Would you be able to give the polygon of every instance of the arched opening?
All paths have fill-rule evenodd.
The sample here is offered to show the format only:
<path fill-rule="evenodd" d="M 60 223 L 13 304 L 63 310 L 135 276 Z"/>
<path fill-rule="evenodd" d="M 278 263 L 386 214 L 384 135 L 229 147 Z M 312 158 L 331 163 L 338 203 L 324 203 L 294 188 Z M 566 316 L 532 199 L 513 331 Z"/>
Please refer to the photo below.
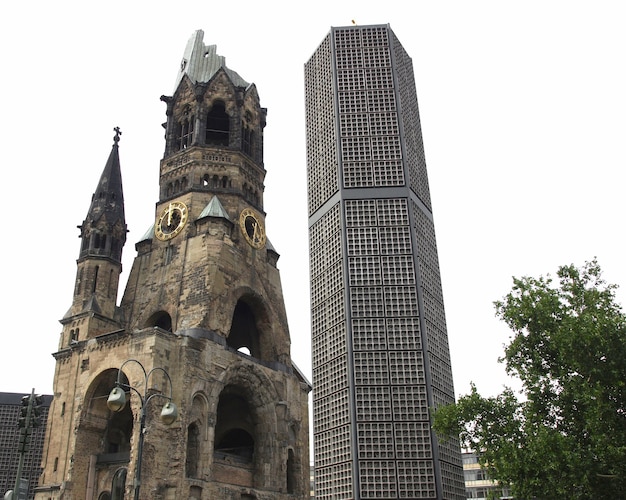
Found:
<path fill-rule="evenodd" d="M 254 454 L 255 438 L 255 418 L 247 400 L 237 388 L 232 386 L 227 386 L 220 395 L 218 404 L 215 431 L 215 442 L 214 455 L 216 460 L 228 460 L 243 463 L 252 463 Z"/>
<path fill-rule="evenodd" d="M 251 356 L 260 358 L 259 339 L 259 331 L 257 325 L 257 320 L 253 311 L 249 304 L 239 299 L 234 311 L 231 327 L 227 341 L 228 346 L 236 350 L 243 348 L 247 348 Z"/>
<path fill-rule="evenodd" d="M 130 451 L 130 444 L 133 428 L 133 415 L 129 404 L 121 412 L 111 412 L 107 407 L 106 402 L 111 389 L 115 386 L 117 378 L 117 370 L 107 370 L 94 382 L 85 414 L 84 421 L 89 423 L 88 428 L 94 428 L 103 427 L 103 437 L 97 440 L 101 443 L 99 462 L 109 462 L 124 459 L 128 460 Z M 127 383 L 127 379 L 123 377 L 122 381 Z M 93 436 L 94 442 L 97 437 Z"/>
<path fill-rule="evenodd" d="M 98 496 L 98 500 L 111 500 L 111 496 L 110 492 L 106 491 L 99 494 L 101 495 Z"/>
<path fill-rule="evenodd" d="M 126 482 L 127 472 L 127 468 L 119 468 L 116 472 L 113 478 L 112 483 L 111 496 L 111 500 L 124 500 L 124 495 Z"/>
<path fill-rule="evenodd" d="M 146 323 L 146 327 L 157 327 L 170 332 L 172 331 L 172 323 L 171 316 L 167 312 L 163 311 L 158 311 L 149 318 Z"/>
<path fill-rule="evenodd" d="M 186 477 L 193 478 L 202 478 L 204 462 L 203 459 L 203 445 L 206 438 L 207 406 L 206 399 L 200 394 L 196 394 L 193 399 L 189 415 L 189 424 L 187 428 L 186 457 L 185 455 L 185 469 Z"/>
<path fill-rule="evenodd" d="M 82 420 L 85 424 L 80 426 L 86 429 L 80 434 L 84 440 L 82 448 L 88 449 L 91 442 L 92 450 L 90 454 L 96 453 L 100 455 L 99 462 L 107 462 L 130 458 L 130 441 L 133 431 L 133 414 L 128 404 L 122 411 L 115 413 L 110 411 L 106 404 L 109 394 L 115 385 L 117 377 L 117 370 L 107 370 L 98 377 L 88 392 L 86 409 Z M 127 381 L 124 376 L 123 381 Z"/>
<path fill-rule="evenodd" d="M 207 115 L 206 128 L 206 144 L 221 146 L 229 146 L 229 139 L 230 119 L 225 109 L 225 104 L 221 101 L 216 101 Z"/>
<path fill-rule="evenodd" d="M 108 369 L 98 374 L 84 394 L 84 401 L 76 434 L 76 441 L 81 445 L 75 449 L 73 457 L 74 473 L 78 476 L 86 477 L 95 471 L 94 484 L 104 485 L 105 493 L 110 491 L 111 497 L 123 499 L 123 495 L 115 497 L 111 484 L 112 478 L 117 474 L 117 485 L 124 484 L 125 476 L 121 471 L 121 464 L 128 464 L 130 457 L 130 450 L 134 427 L 134 421 L 131 405 L 127 405 L 123 410 L 117 413 L 111 411 L 107 406 L 107 401 L 110 391 L 115 387 L 118 374 L 118 369 Z M 90 458 L 96 456 L 96 463 L 95 470 L 90 470 Z M 121 383 L 128 383 L 128 379 L 122 374 Z"/>
<path fill-rule="evenodd" d="M 175 150 L 181 150 L 185 149 L 193 144 L 194 136 L 195 118 L 191 111 L 191 107 L 188 103 L 183 109 L 181 117 L 175 126 Z"/>

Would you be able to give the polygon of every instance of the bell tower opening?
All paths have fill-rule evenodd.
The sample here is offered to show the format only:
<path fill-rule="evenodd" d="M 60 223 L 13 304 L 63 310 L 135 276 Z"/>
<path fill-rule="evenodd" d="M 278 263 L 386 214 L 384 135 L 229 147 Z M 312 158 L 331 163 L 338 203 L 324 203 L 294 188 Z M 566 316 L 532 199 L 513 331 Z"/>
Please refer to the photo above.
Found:
<path fill-rule="evenodd" d="M 223 146 L 228 146 L 229 144 L 230 118 L 226 112 L 224 101 L 216 101 L 207 115 L 206 128 L 206 145 Z"/>
<path fill-rule="evenodd" d="M 256 322 L 256 317 L 251 307 L 246 302 L 239 300 L 234 310 L 231 328 L 227 341 L 227 345 L 232 348 L 244 352 L 248 351 L 252 357 L 260 358 L 259 339 L 259 331 Z"/>

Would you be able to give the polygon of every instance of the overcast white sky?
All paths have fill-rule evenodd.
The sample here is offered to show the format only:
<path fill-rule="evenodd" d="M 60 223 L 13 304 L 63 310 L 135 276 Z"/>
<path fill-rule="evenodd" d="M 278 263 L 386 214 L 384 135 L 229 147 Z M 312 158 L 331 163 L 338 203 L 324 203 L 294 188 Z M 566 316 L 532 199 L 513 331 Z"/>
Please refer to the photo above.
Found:
<path fill-rule="evenodd" d="M 216 44 L 227 65 L 258 87 L 262 105 L 268 109 L 265 143 L 267 235 L 278 251 L 295 361 L 311 379 L 303 66 L 332 26 L 389 23 L 413 59 L 434 211 L 456 393 L 467 393 L 472 380 L 484 394 L 495 394 L 508 381 L 498 360 L 509 334 L 504 324 L 496 320 L 492 303 L 510 290 L 512 276 L 553 273 L 560 264 L 581 264 L 597 255 L 608 281 L 626 286 L 624 220 L 626 109 L 626 3 L 619 1 L 351 1 L 281 2 L 240 0 L 236 2 L 185 1 L 83 2 L 36 0 L 3 4 L 0 20 L 2 195 L 5 244 L 1 245 L 4 327 L 0 337 L 0 391 L 51 393 L 54 368 L 52 353 L 57 350 L 61 319 L 71 303 L 79 245 L 78 231 L 111 148 L 115 125 L 123 131 L 120 149 L 129 236 L 124 253 L 123 285 L 135 254 L 134 244 L 152 224 L 158 193 L 158 165 L 163 153 L 164 94 L 170 96 L 187 41 L 196 28 L 205 30 L 205 44 Z"/>

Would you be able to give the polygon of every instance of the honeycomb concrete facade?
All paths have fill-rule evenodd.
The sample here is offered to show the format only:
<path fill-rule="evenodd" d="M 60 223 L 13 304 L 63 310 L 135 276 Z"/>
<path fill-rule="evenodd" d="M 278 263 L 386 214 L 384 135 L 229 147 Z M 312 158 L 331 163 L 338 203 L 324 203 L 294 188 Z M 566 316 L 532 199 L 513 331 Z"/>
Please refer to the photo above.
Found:
<path fill-rule="evenodd" d="M 316 499 L 464 499 L 463 476 L 458 442 L 440 443 L 431 428 L 429 408 L 455 401 L 433 218 L 411 59 L 388 25 L 333 27 L 305 66 L 305 73 L 313 371 L 313 408 Z"/>
<path fill-rule="evenodd" d="M 20 417 L 20 411 L 23 406 L 22 399 L 29 397 L 29 394 L 15 393 L 0 393 L 0 495 L 4 495 L 9 490 L 15 491 L 16 478 L 20 454 L 19 450 L 20 430 L 18 426 L 18 421 Z M 30 428 L 29 443 L 24 455 L 21 478 L 28 483 L 28 497 L 32 499 L 41 471 L 41 458 L 46 426 L 46 420 L 52 396 L 44 394 L 40 410 L 39 425 Z"/>
<path fill-rule="evenodd" d="M 277 263 L 279 256 L 264 234 L 263 188 L 264 184 L 263 143 L 266 110 L 261 107 L 257 89 L 227 67 L 213 46 L 204 46 L 202 31 L 194 33 L 185 52 L 175 93 L 162 97 L 167 115 L 165 153 L 160 165 L 160 193 L 156 205 L 154 226 L 135 246 L 137 252 L 119 307 L 116 293 L 126 232 L 121 184 L 118 133 L 81 231 L 81 245 L 73 303 L 63 320 L 54 381 L 54 399 L 50 411 L 37 499 L 91 499 L 131 498 L 138 459 L 141 402 L 147 400 L 140 499 L 279 499 L 309 498 L 308 394 L 312 387 L 290 360 L 290 338 Z M 107 397 L 119 379 L 130 403 L 116 414 L 107 408 Z M 179 418 L 169 427 L 159 420 L 159 413 L 170 392 L 170 379 L 172 399 L 179 409 Z"/>

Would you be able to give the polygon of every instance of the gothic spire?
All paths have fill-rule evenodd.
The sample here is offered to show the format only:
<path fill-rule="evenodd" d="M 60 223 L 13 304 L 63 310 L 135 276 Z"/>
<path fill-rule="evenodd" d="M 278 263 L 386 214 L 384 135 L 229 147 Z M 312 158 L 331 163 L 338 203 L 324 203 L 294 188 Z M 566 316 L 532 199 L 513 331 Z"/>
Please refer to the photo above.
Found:
<path fill-rule="evenodd" d="M 111 257 L 116 260 L 121 260 L 121 250 L 126 240 L 127 226 L 126 228 L 119 150 L 119 144 L 121 132 L 119 127 L 114 127 L 115 134 L 112 149 L 92 198 L 90 207 L 85 220 L 80 228 L 83 241 L 80 257 L 92 254 Z M 102 244 L 108 240 L 109 244 Z"/>
<path fill-rule="evenodd" d="M 113 224 L 118 220 L 125 224 L 124 204 L 123 195 L 120 163 L 119 156 L 119 144 L 121 133 L 120 127 L 115 127 L 114 143 L 110 154 L 108 160 L 102 173 L 97 187 L 92 199 L 91 205 L 87 216 L 94 222 L 98 221 L 102 216 L 105 216 L 109 224 Z"/>

